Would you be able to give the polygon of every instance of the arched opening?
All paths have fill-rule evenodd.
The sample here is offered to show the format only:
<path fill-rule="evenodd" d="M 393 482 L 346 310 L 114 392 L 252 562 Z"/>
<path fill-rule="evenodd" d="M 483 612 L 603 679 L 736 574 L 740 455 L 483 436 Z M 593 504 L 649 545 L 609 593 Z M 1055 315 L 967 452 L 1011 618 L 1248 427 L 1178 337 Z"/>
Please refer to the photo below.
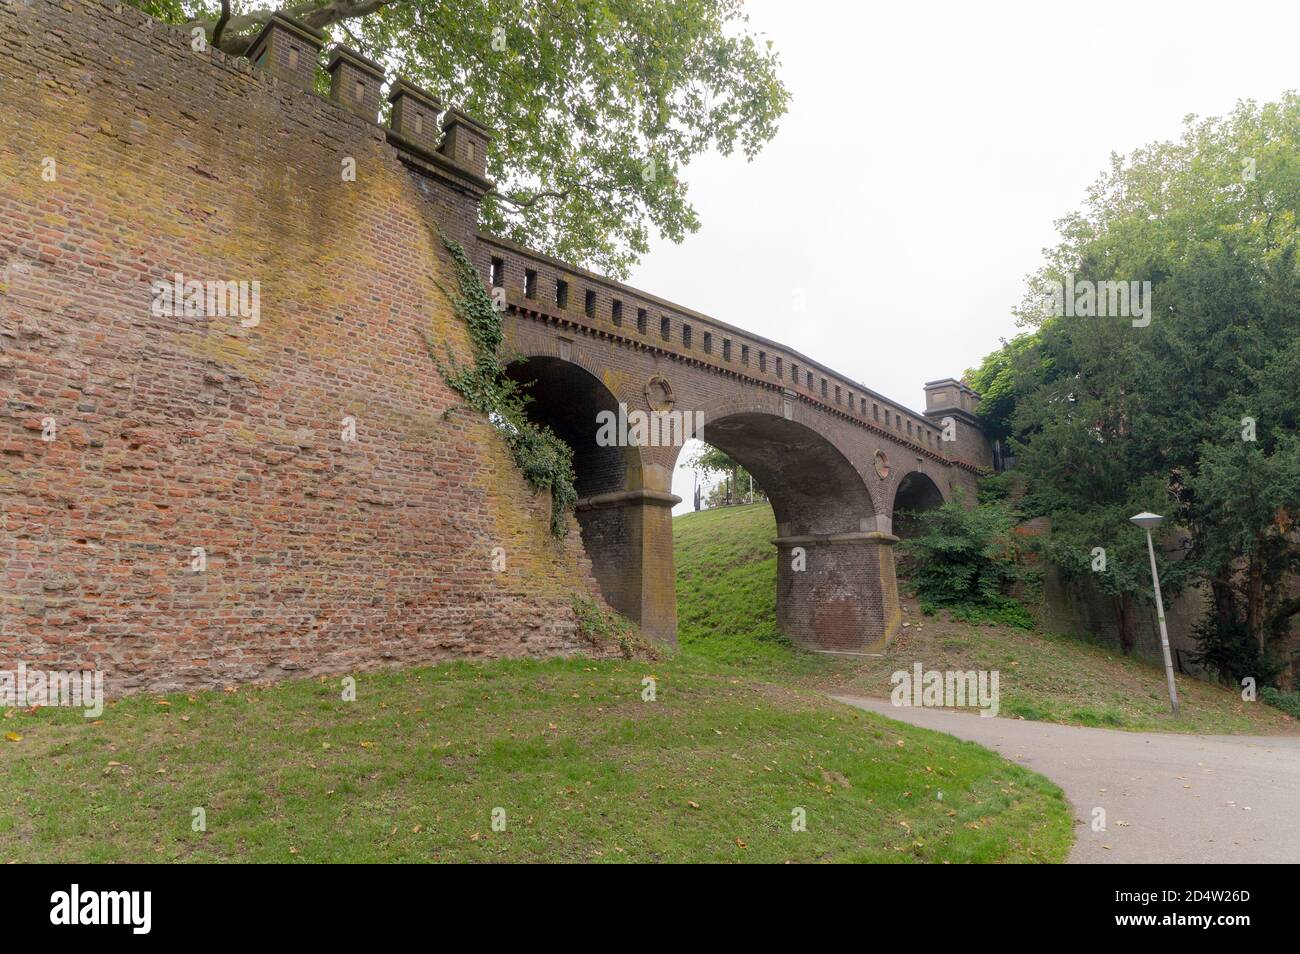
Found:
<path fill-rule="evenodd" d="M 910 539 L 919 536 L 923 529 L 922 515 L 927 511 L 936 509 L 944 503 L 943 497 L 938 487 L 930 477 L 919 471 L 914 471 L 905 475 L 899 484 L 895 494 L 892 521 L 893 533 L 901 539 Z"/>
<path fill-rule="evenodd" d="M 629 506 L 628 493 L 640 483 L 640 456 L 637 448 L 599 442 L 598 415 L 604 411 L 618 414 L 618 399 L 599 379 L 579 365 L 554 357 L 532 357 L 512 363 L 507 369 L 508 376 L 526 386 L 531 399 L 525 410 L 532 421 L 548 426 L 573 450 L 576 489 L 580 499 L 575 514 L 593 574 L 608 605 L 644 626 L 641 540 L 645 537 L 640 508 Z"/>
<path fill-rule="evenodd" d="M 852 653 L 871 652 L 881 648 L 900 622 L 890 534 L 878 531 L 876 510 L 863 476 L 838 447 L 815 427 L 760 408 L 711 416 L 702 411 L 702 439 L 727 454 L 747 470 L 769 498 L 776 523 L 774 538 L 764 533 L 758 549 L 776 545 L 775 623 L 780 632 L 809 649 Z M 618 398 L 599 378 L 572 362 L 549 356 L 522 359 L 508 367 L 508 375 L 529 387 L 529 418 L 550 428 L 573 449 L 579 501 L 575 512 L 592 570 L 607 604 L 640 624 L 647 637 L 675 641 L 677 625 L 671 507 L 681 499 L 666 490 L 681 446 L 652 443 L 642 447 L 601 440 L 601 411 L 619 416 Z"/>
<path fill-rule="evenodd" d="M 775 607 L 766 595 L 753 589 L 757 578 L 740 566 L 702 567 L 690 582 L 697 589 L 736 582 L 724 599 L 746 592 L 742 616 L 757 606 L 767 619 L 774 608 L 777 629 L 798 644 L 813 650 L 856 653 L 874 651 L 888 638 L 898 616 L 890 536 L 877 532 L 875 509 L 863 477 L 831 440 L 807 425 L 764 411 L 747 411 L 706 419 L 701 438 L 743 467 L 768 496 L 775 522 L 776 568 Z M 748 536 L 736 537 L 736 531 L 718 524 L 718 555 L 729 561 L 725 546 L 740 538 L 744 552 L 736 555 L 736 562 L 771 559 L 750 538 L 758 522 L 742 508 L 733 517 Z M 704 553 L 711 549 L 713 541 L 703 541 Z"/>
<path fill-rule="evenodd" d="M 820 535 L 874 530 L 874 506 L 859 474 L 838 449 L 822 435 L 804 425 L 775 415 L 749 412 L 730 415 L 716 420 L 706 420 L 702 438 L 739 462 L 769 494 L 781 536 Z"/>
<path fill-rule="evenodd" d="M 553 357 L 533 357 L 514 362 L 506 368 L 508 376 L 526 386 L 526 392 L 532 399 L 526 407 L 527 414 L 534 422 L 548 426 L 573 449 L 577 491 L 581 499 L 626 489 L 629 467 L 635 466 L 635 448 L 599 445 L 597 415 L 604 410 L 617 414 L 618 403 L 614 394 L 597 378 L 579 365 Z"/>

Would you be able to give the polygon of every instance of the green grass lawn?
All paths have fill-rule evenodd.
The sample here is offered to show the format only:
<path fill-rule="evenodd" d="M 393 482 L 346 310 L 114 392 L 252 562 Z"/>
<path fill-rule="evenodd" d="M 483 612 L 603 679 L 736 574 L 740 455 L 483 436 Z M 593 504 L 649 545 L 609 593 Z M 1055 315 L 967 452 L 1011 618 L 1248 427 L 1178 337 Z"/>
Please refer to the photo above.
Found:
<path fill-rule="evenodd" d="M 68 709 L 5 713 L 4 731 L 21 739 L 0 742 L 0 861 L 557 861 L 1060 861 L 1073 841 L 1068 807 L 1055 785 L 976 746 L 848 709 L 808 693 L 744 677 L 726 666 L 686 655 L 659 662 L 523 661 L 449 665 L 358 676 L 356 702 L 342 702 L 339 680 L 293 682 L 272 688 L 132 698 L 111 705 L 95 724 Z M 643 678 L 656 677 L 656 700 L 643 701 Z M 191 830 L 196 807 L 206 812 L 206 832 Z M 504 811 L 504 831 L 493 830 L 495 809 Z M 791 830 L 798 811 L 806 818 L 806 831 Z"/>
<path fill-rule="evenodd" d="M 758 505 L 686 516 L 676 521 L 681 650 L 661 661 L 558 660 L 452 664 L 357 675 L 357 701 L 343 702 L 339 679 L 119 701 L 93 723 L 67 710 L 5 711 L 0 746 L 0 861 L 1060 861 L 1072 844 L 1071 812 L 1055 785 L 978 747 L 829 702 L 825 691 L 888 696 L 890 673 L 920 660 L 929 669 L 999 668 L 1004 715 L 1130 728 L 1273 732 L 1295 726 L 1279 712 L 1194 680 L 1179 680 L 1186 714 L 1176 722 L 1165 711 L 1160 669 L 1073 639 L 908 612 L 909 623 L 882 658 L 864 661 L 801 652 L 775 631 L 771 510 Z M 645 677 L 656 679 L 656 699 L 642 700 Z M 195 808 L 205 811 L 206 831 L 192 830 Z M 807 830 L 791 830 L 801 813 Z"/>
<path fill-rule="evenodd" d="M 878 659 L 848 659 L 798 652 L 775 632 L 775 557 L 770 541 L 775 535 L 773 516 L 767 503 L 690 514 L 676 519 L 674 528 L 679 580 L 680 638 L 684 654 L 748 667 L 797 684 L 849 694 L 888 698 L 891 674 L 919 662 L 933 670 L 999 670 L 1002 716 L 1125 729 L 1208 733 L 1295 734 L 1298 723 L 1278 709 L 1260 702 L 1245 702 L 1232 690 L 1188 677 L 1177 677 L 1182 712 L 1177 719 L 1170 713 L 1164 671 L 1159 666 L 1077 638 L 1008 626 L 964 623 L 946 611 L 924 617 L 913 599 L 903 600 L 906 626 Z"/>
<path fill-rule="evenodd" d="M 834 671 L 837 662 L 831 657 L 797 651 L 777 629 L 775 611 L 776 563 L 772 541 L 777 535 L 770 507 L 765 503 L 699 512 L 674 518 L 674 551 L 677 579 L 679 644 L 685 656 L 742 667 L 748 672 L 785 676 L 805 676 Z"/>

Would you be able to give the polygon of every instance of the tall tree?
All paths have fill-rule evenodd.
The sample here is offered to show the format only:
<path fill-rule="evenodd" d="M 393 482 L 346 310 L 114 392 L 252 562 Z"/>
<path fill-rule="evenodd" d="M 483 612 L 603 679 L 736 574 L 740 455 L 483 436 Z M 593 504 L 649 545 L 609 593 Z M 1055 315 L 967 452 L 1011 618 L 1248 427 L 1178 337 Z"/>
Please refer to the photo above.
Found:
<path fill-rule="evenodd" d="M 255 8 L 248 0 L 237 0 L 216 44 L 225 52 L 242 55 L 275 8 L 327 32 L 485 122 L 498 133 L 488 156 L 488 170 L 498 189 L 483 202 L 483 223 L 489 230 L 543 252 L 623 278 L 647 248 L 651 227 L 676 242 L 700 226 L 679 171 L 694 157 L 710 149 L 753 158 L 774 135 L 788 102 L 772 42 L 749 31 L 741 0 L 308 0 Z M 130 0 L 152 15 L 214 34 L 223 9 L 212 0 Z"/>
<path fill-rule="evenodd" d="M 1188 121 L 1180 141 L 1154 143 L 1126 158 L 1112 157 L 1111 167 L 1090 191 L 1084 209 L 1059 222 L 1062 239 L 1033 280 L 1019 315 L 1036 337 L 1007 360 L 1015 408 L 1009 417 L 1021 467 L 1029 480 L 1029 506 L 1052 516 L 1055 556 L 1069 550 L 1080 565 L 1093 546 L 1110 546 L 1111 587 L 1118 596 L 1137 596 L 1144 579 L 1125 517 L 1140 508 L 1167 512 L 1186 534 L 1187 559 L 1166 565 L 1171 590 L 1191 576 L 1207 581 L 1214 596 L 1210 634 L 1248 639 L 1259 657 L 1287 630 L 1300 602 L 1286 597 L 1285 574 L 1297 566 L 1293 516 L 1300 508 L 1300 455 L 1296 437 L 1300 318 L 1300 98 L 1291 92 L 1274 104 L 1242 103 L 1225 118 Z M 1061 314 L 1061 288 L 1069 282 L 1150 281 L 1149 314 L 1106 317 Z"/>

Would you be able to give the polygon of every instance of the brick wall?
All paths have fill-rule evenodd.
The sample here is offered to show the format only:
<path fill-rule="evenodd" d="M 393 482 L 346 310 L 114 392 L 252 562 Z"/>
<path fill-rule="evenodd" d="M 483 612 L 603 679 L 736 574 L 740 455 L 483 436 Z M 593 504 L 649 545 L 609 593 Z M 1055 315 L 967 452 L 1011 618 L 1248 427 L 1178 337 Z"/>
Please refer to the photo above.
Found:
<path fill-rule="evenodd" d="M 435 204 L 373 123 L 215 52 L 194 53 L 188 35 L 126 8 L 86 0 L 0 5 L 0 497 L 4 504 L 0 561 L 0 665 L 106 669 L 112 692 L 212 685 L 457 657 L 567 652 L 578 647 L 568 593 L 596 591 L 577 533 L 558 544 L 548 534 L 549 500 L 531 492 L 485 421 L 465 411 L 443 416 L 456 402 L 425 351 L 421 331 L 467 355 L 467 336 L 435 285 L 455 282 L 429 226 L 441 223 L 464 237 L 473 227 L 454 198 Z M 237 318 L 156 316 L 150 282 L 186 279 L 260 282 L 260 323 L 245 328 Z M 357 441 L 342 441 L 342 417 L 355 418 Z M 190 571 L 195 547 L 206 551 L 207 571 Z M 505 548 L 506 572 L 492 571 L 492 549 Z M 340 168 L 355 158 L 358 180 L 345 182 Z M 55 440 L 43 441 L 44 419 L 55 420 Z"/>

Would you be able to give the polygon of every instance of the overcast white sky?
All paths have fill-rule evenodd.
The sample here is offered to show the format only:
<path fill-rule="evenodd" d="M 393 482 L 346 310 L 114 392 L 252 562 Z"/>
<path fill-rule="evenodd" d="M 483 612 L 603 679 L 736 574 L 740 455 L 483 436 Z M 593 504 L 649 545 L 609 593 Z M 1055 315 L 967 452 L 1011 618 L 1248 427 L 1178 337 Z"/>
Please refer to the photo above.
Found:
<path fill-rule="evenodd" d="M 1080 205 L 1087 187 L 1104 169 L 1111 151 L 1126 153 L 1152 140 L 1177 138 L 1185 114 L 1221 115 L 1241 99 L 1268 101 L 1300 85 L 1300 1 L 1268 0 L 1237 4 L 1155 0 L 1119 2 L 934 2 L 893 4 L 836 0 L 750 0 L 750 27 L 774 39 L 792 101 L 777 136 L 754 162 L 708 155 L 691 164 L 685 175 L 703 227 L 679 246 L 660 240 L 631 275 L 630 284 L 795 348 L 914 409 L 923 408 L 923 382 L 960 374 L 1017 331 L 1009 310 L 1020 301 L 1024 276 L 1041 264 L 1041 248 L 1055 244 L 1054 220 Z M 692 475 L 680 470 L 674 491 L 690 502 Z"/>

